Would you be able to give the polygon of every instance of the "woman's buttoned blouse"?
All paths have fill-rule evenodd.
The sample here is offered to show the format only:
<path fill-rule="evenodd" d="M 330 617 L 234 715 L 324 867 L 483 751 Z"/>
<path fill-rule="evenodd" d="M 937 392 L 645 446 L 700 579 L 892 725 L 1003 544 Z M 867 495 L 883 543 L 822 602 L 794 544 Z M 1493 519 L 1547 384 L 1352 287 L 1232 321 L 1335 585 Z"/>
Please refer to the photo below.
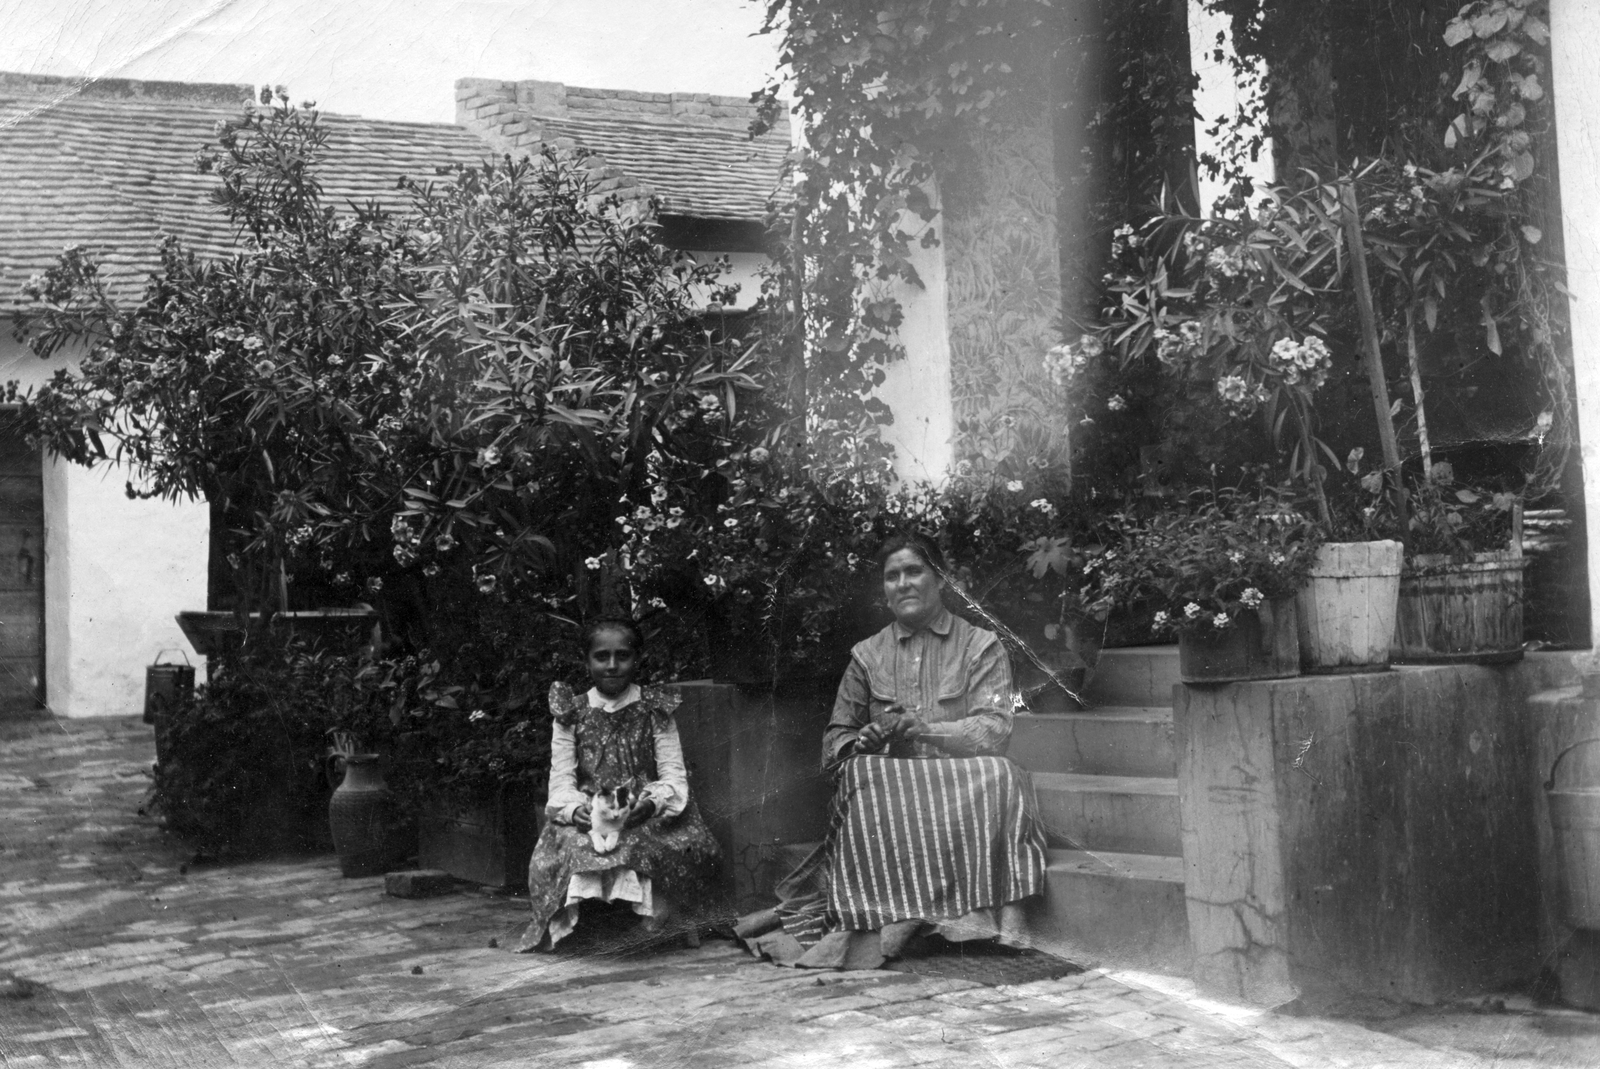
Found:
<path fill-rule="evenodd" d="M 939 748 L 919 743 L 915 751 L 922 756 L 946 755 L 967 756 L 1003 753 L 1012 727 L 1012 683 L 1007 655 L 998 637 L 944 610 L 929 626 L 913 632 L 896 622 L 855 646 L 839 688 L 824 742 L 824 766 L 838 762 L 868 722 L 894 718 L 887 711 L 894 703 L 949 736 Z"/>

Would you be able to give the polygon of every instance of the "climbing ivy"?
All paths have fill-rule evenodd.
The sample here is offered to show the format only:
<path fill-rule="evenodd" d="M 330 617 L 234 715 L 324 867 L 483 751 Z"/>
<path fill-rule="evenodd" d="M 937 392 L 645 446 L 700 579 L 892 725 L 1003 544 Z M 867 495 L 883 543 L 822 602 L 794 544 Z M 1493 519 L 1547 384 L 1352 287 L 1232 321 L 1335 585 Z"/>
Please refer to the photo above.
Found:
<path fill-rule="evenodd" d="M 1028 53 L 1045 46 L 1056 12 L 1047 0 L 906 0 L 869 6 L 826 0 L 769 0 L 763 32 L 781 34 L 780 61 L 788 70 L 807 149 L 792 158 L 793 212 L 799 223 L 785 236 L 785 260 L 805 278 L 789 303 L 803 305 L 789 326 L 804 337 L 804 405 L 812 432 L 860 434 L 892 420 L 892 412 L 870 394 L 904 350 L 897 337 L 903 314 L 894 283 L 922 284 L 913 262 L 914 246 L 932 247 L 939 243 L 935 178 L 956 171 L 974 133 L 998 122 L 1003 98 L 1015 89 L 1013 75 Z M 776 80 L 756 95 L 762 130 L 778 112 L 782 87 Z"/>

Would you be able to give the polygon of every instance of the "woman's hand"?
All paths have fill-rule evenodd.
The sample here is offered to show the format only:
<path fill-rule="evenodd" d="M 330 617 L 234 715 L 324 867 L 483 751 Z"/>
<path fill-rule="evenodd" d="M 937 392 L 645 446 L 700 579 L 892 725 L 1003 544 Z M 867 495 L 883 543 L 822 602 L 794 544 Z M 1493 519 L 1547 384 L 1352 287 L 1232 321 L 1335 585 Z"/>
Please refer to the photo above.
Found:
<path fill-rule="evenodd" d="M 655 801 L 649 798 L 641 798 L 630 809 L 624 825 L 625 828 L 632 828 L 644 823 L 655 814 L 657 809 Z"/>
<path fill-rule="evenodd" d="M 856 753 L 870 754 L 880 752 L 888 743 L 892 736 L 893 729 L 891 725 L 874 721 L 865 726 L 858 732 L 854 749 Z"/>
<path fill-rule="evenodd" d="M 915 741 L 923 734 L 929 730 L 927 723 L 917 716 L 910 714 L 903 714 L 893 723 L 892 730 L 895 738 L 901 738 L 911 741 Z"/>
<path fill-rule="evenodd" d="M 578 806 L 572 813 L 571 822 L 574 827 L 583 832 L 588 832 L 591 828 L 591 806 L 585 803 Z"/>

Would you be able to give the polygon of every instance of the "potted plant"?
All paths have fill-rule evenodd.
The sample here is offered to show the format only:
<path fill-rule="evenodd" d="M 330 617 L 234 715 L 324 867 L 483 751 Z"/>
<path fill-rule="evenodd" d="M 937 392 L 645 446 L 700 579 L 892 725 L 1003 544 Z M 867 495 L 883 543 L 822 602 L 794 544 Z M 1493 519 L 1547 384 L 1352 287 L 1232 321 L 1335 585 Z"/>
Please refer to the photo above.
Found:
<path fill-rule="evenodd" d="M 156 723 L 159 760 L 154 771 L 154 796 L 168 828 L 187 839 L 202 853 L 216 858 L 245 858 L 331 847 L 328 818 L 329 783 L 326 775 L 325 748 L 327 733 L 344 715 L 338 689 L 349 676 L 349 658 L 329 654 L 292 641 L 212 658 L 208 682 L 196 689 L 191 699 L 170 711 Z"/>
<path fill-rule="evenodd" d="M 450 675 L 440 660 L 425 652 L 375 663 L 365 680 L 368 689 L 385 709 L 394 742 L 388 765 L 390 785 L 400 802 L 416 815 L 418 859 L 422 867 L 441 869 L 459 878 L 494 887 L 515 888 L 525 885 L 527 863 L 537 837 L 549 763 L 549 724 L 544 698 L 551 680 L 563 677 L 559 667 L 520 662 L 506 680 L 478 680 Z"/>
<path fill-rule="evenodd" d="M 1138 517 L 1125 514 L 1115 519 L 1113 542 L 1086 567 L 1099 594 L 1117 600 L 1141 600 L 1156 606 L 1149 622 L 1152 634 L 1177 636 L 1181 676 L 1186 683 L 1219 683 L 1294 676 L 1301 670 L 1294 596 L 1304 582 L 1321 539 L 1318 526 L 1278 491 L 1257 493 L 1230 491 L 1197 495 L 1187 506 Z"/>
<path fill-rule="evenodd" d="M 1523 635 L 1523 567 L 1520 527 L 1520 498 L 1515 492 L 1457 484 L 1450 462 L 1433 462 L 1430 475 L 1411 489 L 1409 521 L 1410 548 L 1400 580 L 1397 622 L 1393 634 L 1393 659 L 1405 663 L 1442 663 L 1455 662 L 1500 663 L 1521 659 Z"/>

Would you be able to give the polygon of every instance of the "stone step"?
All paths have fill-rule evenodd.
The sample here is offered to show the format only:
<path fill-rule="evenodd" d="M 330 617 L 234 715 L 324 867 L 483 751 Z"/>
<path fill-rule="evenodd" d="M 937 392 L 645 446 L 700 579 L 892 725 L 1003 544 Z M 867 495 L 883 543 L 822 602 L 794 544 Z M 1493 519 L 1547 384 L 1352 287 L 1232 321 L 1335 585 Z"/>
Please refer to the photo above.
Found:
<path fill-rule="evenodd" d="M 1182 857 L 1177 778 L 1165 777 L 1139 777 L 1040 772 L 1032 774 L 1041 819 L 1051 843 L 1077 849 Z"/>
<path fill-rule="evenodd" d="M 1176 644 L 1156 646 L 1117 648 L 1103 650 L 1084 696 L 1089 706 L 1172 706 L 1172 686 L 1180 682 Z"/>
<path fill-rule="evenodd" d="M 1050 850 L 1045 896 L 1027 903 L 1028 939 L 1035 947 L 1088 967 L 1107 966 L 1186 976 L 1192 965 L 1184 891 L 1184 875 L 1182 858 L 1120 853 Z"/>
<path fill-rule="evenodd" d="M 1051 772 L 1148 777 L 1171 777 L 1177 775 L 1171 707 L 1104 706 L 1081 712 L 1019 715 L 1015 718 L 1007 756 L 1031 772 Z"/>

